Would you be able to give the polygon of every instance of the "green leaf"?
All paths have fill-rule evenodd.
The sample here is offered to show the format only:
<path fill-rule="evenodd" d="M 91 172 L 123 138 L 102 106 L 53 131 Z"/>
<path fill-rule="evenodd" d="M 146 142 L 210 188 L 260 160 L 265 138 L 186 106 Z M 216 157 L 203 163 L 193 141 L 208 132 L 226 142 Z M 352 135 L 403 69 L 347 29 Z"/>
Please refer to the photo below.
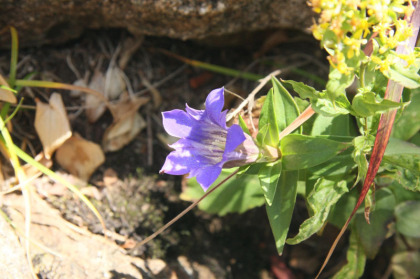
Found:
<path fill-rule="evenodd" d="M 410 171 L 416 176 L 420 176 L 420 147 L 410 143 L 396 139 L 391 138 L 389 142 L 383 158 L 383 161 L 388 163 L 394 165 L 398 166 Z"/>
<path fill-rule="evenodd" d="M 269 124 L 265 124 L 264 126 L 260 126 L 259 129 L 258 133 L 256 136 L 256 140 L 258 144 L 260 147 L 265 145 L 265 142 L 267 142 L 269 137 Z M 261 123 L 260 121 L 259 123 Z"/>
<path fill-rule="evenodd" d="M 223 216 L 229 213 L 242 213 L 248 210 L 262 205 L 266 202 L 263 194 L 257 177 L 253 175 L 243 175 L 229 180 L 218 189 L 202 201 L 198 206 L 201 210 Z M 190 178 L 187 183 L 187 189 L 181 194 L 181 198 L 189 201 L 198 199 L 203 195 L 203 191 L 200 185 L 196 182 L 195 178 Z M 221 174 L 212 187 L 220 182 L 237 169 L 233 169 L 223 169 Z"/>
<path fill-rule="evenodd" d="M 258 175 L 260 169 L 264 164 L 265 166 L 265 162 L 261 163 L 256 163 L 250 164 L 243 166 L 239 167 L 238 175 Z"/>
<path fill-rule="evenodd" d="M 400 204 L 395 208 L 396 226 L 397 231 L 406 236 L 420 238 L 420 201 L 407 201 Z"/>
<path fill-rule="evenodd" d="M 352 108 L 356 116 L 362 117 L 366 117 L 371 116 L 377 113 L 381 113 L 400 108 L 404 106 L 404 104 L 385 99 L 381 101 L 377 101 L 375 96 L 377 96 L 372 92 L 365 93 L 358 93 L 354 98 L 352 104 Z"/>
<path fill-rule="evenodd" d="M 348 115 L 339 115 L 334 117 L 330 117 L 321 115 L 318 115 L 315 120 L 313 124 L 311 135 L 313 136 L 322 135 L 329 135 L 346 136 L 350 136 L 350 123 Z"/>
<path fill-rule="evenodd" d="M 393 219 L 393 209 L 395 206 L 395 198 L 392 192 L 386 188 L 382 188 L 376 191 L 375 196 L 376 201 L 374 210 L 371 211 L 370 216 L 370 224 L 367 223 L 363 212 L 357 214 L 354 218 L 354 223 L 358 238 L 364 250 L 367 257 L 371 259 L 374 258 L 390 229 L 389 226 Z"/>
<path fill-rule="evenodd" d="M 420 92 L 417 91 L 416 94 L 412 93 L 411 101 L 409 105 L 405 107 L 402 113 L 402 116 L 398 119 L 393 127 L 392 133 L 392 137 L 398 138 L 403 140 L 407 140 L 413 137 L 420 129 L 420 120 L 419 122 L 420 114 Z"/>
<path fill-rule="evenodd" d="M 330 71 L 329 75 L 329 79 L 327 83 L 326 88 L 327 96 L 328 96 L 330 100 L 334 102 L 337 97 L 341 95 L 345 95 L 346 94 L 345 89 L 350 86 L 353 82 L 354 78 L 354 74 L 346 75 L 347 74 L 342 74 L 339 70 L 335 69 L 334 69 Z"/>
<path fill-rule="evenodd" d="M 342 196 L 342 198 L 337 202 L 335 206 L 332 207 L 330 214 L 328 217 L 328 222 L 337 227 L 338 228 L 342 228 L 352 211 L 357 200 L 358 195 L 357 191 L 350 191 Z"/>
<path fill-rule="evenodd" d="M 269 91 L 262 107 L 259 122 L 260 131 L 265 133 L 258 141 L 262 139 L 261 146 L 268 145 L 274 147 L 278 147 L 279 143 L 279 133 L 294 121 L 293 120 L 299 116 L 299 111 L 295 102 L 289 93 L 280 83 L 277 79 L 273 78 L 272 79 L 273 88 Z M 261 130 L 266 126 L 268 127 L 268 133 Z"/>
<path fill-rule="evenodd" d="M 418 146 L 420 146 L 420 133 L 416 133 L 409 141 L 409 142 L 414 144 Z"/>
<path fill-rule="evenodd" d="M 275 239 L 276 247 L 279 254 L 282 254 L 290 224 L 296 199 L 297 192 L 298 178 L 299 176 L 298 171 L 283 171 L 279 180 L 275 196 L 273 202 L 271 206 L 268 205 L 266 206 L 268 218 L 269 218 L 271 228 Z"/>
<path fill-rule="evenodd" d="M 361 88 L 358 90 L 363 90 L 366 92 L 371 91 L 383 96 L 386 90 L 386 86 L 387 84 L 388 78 L 384 76 L 381 72 L 377 70 L 377 64 L 370 60 L 365 68 L 364 77 L 365 88 Z"/>
<path fill-rule="evenodd" d="M 267 163 L 260 168 L 258 175 L 262 189 L 268 205 L 271 206 L 275 195 L 279 179 L 281 175 L 282 169 L 282 163 L 280 159 L 279 161 Z"/>
<path fill-rule="evenodd" d="M 294 91 L 299 94 L 299 96 L 303 99 L 309 98 L 310 99 L 318 98 L 318 96 L 320 93 L 320 92 L 316 90 L 316 89 L 301 82 L 297 82 L 292 80 L 282 80 L 282 82 L 289 84 L 292 86 Z"/>
<path fill-rule="evenodd" d="M 407 188 L 400 184 L 403 182 L 400 177 L 402 176 L 397 173 L 396 172 L 395 177 L 391 178 L 392 182 L 390 184 L 388 181 L 388 188 L 392 191 L 394 195 L 396 200 L 396 204 L 399 204 L 406 201 L 416 200 L 420 200 L 420 188 L 417 192 L 410 189 L 405 189 Z M 386 173 L 382 174 L 387 177 L 385 178 L 389 179 L 392 174 Z M 380 182 L 380 179 L 376 179 L 379 180 Z M 378 183 L 380 186 L 379 182 Z"/>
<path fill-rule="evenodd" d="M 293 170 L 309 168 L 317 165 L 329 160 L 342 151 L 349 147 L 348 143 L 339 142 L 323 138 L 292 134 L 286 136 L 282 139 L 280 148 L 282 153 L 283 169 L 286 170 Z"/>
<path fill-rule="evenodd" d="M 404 251 L 393 255 L 391 262 L 393 274 L 393 278 L 409 279 L 414 278 L 420 278 L 420 251 Z"/>
<path fill-rule="evenodd" d="M 238 116 L 239 121 L 238 121 L 240 126 L 244 132 L 248 134 L 249 135 L 251 135 L 249 130 L 244 120 L 240 114 Z"/>
<path fill-rule="evenodd" d="M 321 115 L 332 117 L 341 114 L 348 114 L 351 107 L 345 95 L 340 95 L 335 97 L 334 100 L 330 99 L 325 92 L 320 92 L 313 88 L 301 82 L 296 82 L 291 80 L 283 81 L 293 86 L 295 92 L 299 94 L 300 97 L 304 99 L 308 98 L 310 99 L 312 108 L 318 113 L 323 114 Z"/>
<path fill-rule="evenodd" d="M 349 247 L 347 251 L 347 263 L 334 275 L 333 279 L 356 279 L 360 278 L 363 274 L 365 267 L 366 260 L 366 256 L 364 253 L 363 249 L 357 239 L 357 235 L 352 228 L 349 241 Z"/>
<path fill-rule="evenodd" d="M 284 130 L 288 126 L 299 116 L 300 112 L 296 103 L 291 95 L 275 77 L 272 77 L 272 81 L 274 96 L 280 96 L 278 102 L 275 98 L 276 103 L 274 104 L 280 108 L 280 112 L 276 116 L 280 131 Z"/>
<path fill-rule="evenodd" d="M 358 136 L 360 137 L 355 137 L 353 140 L 354 150 L 352 154 L 353 159 L 356 164 L 358 168 L 358 174 L 354 184 L 355 186 L 360 180 L 364 180 L 366 176 L 368 169 L 368 162 L 366 158 L 367 155 L 370 154 L 371 149 L 374 144 L 374 138 L 370 136 Z"/>
<path fill-rule="evenodd" d="M 393 51 L 387 56 L 392 59 L 392 63 L 387 71 L 383 72 L 386 77 L 404 86 L 404 87 L 412 89 L 420 87 L 420 76 L 418 73 L 420 69 L 420 60 L 418 59 L 411 65 L 407 67 L 405 62 L 398 57 Z"/>
<path fill-rule="evenodd" d="M 309 178 L 312 179 L 316 179 L 322 177 L 327 177 L 338 176 L 340 177 L 347 176 L 347 178 L 350 178 L 349 174 L 350 170 L 354 168 L 355 164 L 353 159 L 351 155 L 352 151 L 350 148 L 342 153 L 334 157 L 334 160 L 330 160 L 316 166 L 309 168 L 310 175 Z"/>
<path fill-rule="evenodd" d="M 293 245 L 302 242 L 320 230 L 324 224 L 330 212 L 331 207 L 336 204 L 344 193 L 348 192 L 346 181 L 333 181 L 320 178 L 316 183 L 313 189 L 309 194 L 307 198 L 307 202 L 312 212 L 312 216 L 303 222 L 300 227 L 299 232 L 296 236 L 287 240 L 287 243 Z"/>
<path fill-rule="evenodd" d="M 262 128 L 267 127 L 268 129 L 263 138 L 262 145 L 269 145 L 277 148 L 279 141 L 279 134 L 281 130 L 280 128 L 281 122 L 277 118 L 281 113 L 280 108 L 277 103 L 280 98 L 278 92 L 274 92 L 273 87 L 267 95 L 261 111 L 259 122 L 259 127 L 262 132 Z"/>
<path fill-rule="evenodd" d="M 350 110 L 341 107 L 336 104 L 332 101 L 328 99 L 324 98 L 317 98 L 319 99 L 314 99 L 311 103 L 312 107 L 314 111 L 325 116 L 331 116 L 329 117 L 336 116 L 342 114 L 348 114 Z"/>
<path fill-rule="evenodd" d="M 384 185 L 388 185 L 392 182 L 391 186 L 396 183 L 398 186 L 398 188 L 402 188 L 410 191 L 420 193 L 420 176 L 416 176 L 410 171 L 404 168 L 389 164 L 385 163 L 384 166 L 390 171 L 383 174 L 384 178 L 378 177 L 382 179 L 378 182 L 385 180 Z"/>

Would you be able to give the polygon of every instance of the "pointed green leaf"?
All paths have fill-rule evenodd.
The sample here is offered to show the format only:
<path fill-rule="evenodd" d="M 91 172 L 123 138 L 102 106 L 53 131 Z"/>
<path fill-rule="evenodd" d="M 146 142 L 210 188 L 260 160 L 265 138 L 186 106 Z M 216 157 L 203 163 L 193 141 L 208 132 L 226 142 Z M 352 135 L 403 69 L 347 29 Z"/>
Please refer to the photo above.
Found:
<path fill-rule="evenodd" d="M 333 181 L 320 178 L 316 183 L 313 189 L 309 194 L 307 198 L 307 202 L 312 212 L 312 216 L 303 222 L 300 227 L 299 232 L 296 236 L 287 240 L 287 243 L 293 245 L 301 242 L 307 239 L 321 229 L 326 221 L 332 206 L 334 206 L 344 193 L 348 192 L 347 183 L 344 181 Z"/>
<path fill-rule="evenodd" d="M 365 267 L 366 259 L 366 255 L 365 255 L 362 247 L 357 240 L 357 236 L 354 229 L 351 229 L 350 240 L 349 246 L 347 252 L 347 263 L 334 275 L 333 279 L 356 279 L 360 278 L 363 274 Z"/>
<path fill-rule="evenodd" d="M 281 114 L 279 105 L 276 105 L 277 101 L 276 100 L 280 99 L 278 92 L 274 92 L 273 87 L 267 95 L 262 108 L 260 117 L 259 121 L 259 125 L 260 129 L 267 127 L 268 130 L 266 134 L 264 135 L 262 145 L 269 145 L 274 147 L 278 147 L 279 138 L 279 134 L 281 130 L 279 127 L 281 122 L 278 122 L 278 117 Z"/>
<path fill-rule="evenodd" d="M 381 101 L 377 101 L 374 92 L 368 92 L 366 93 L 358 93 L 354 98 L 352 103 L 352 107 L 356 115 L 360 117 L 366 117 L 371 116 L 377 113 L 381 113 L 400 108 L 404 106 L 404 104 L 385 99 Z"/>
<path fill-rule="evenodd" d="M 248 134 L 249 135 L 251 135 L 249 130 L 244 120 L 240 114 L 238 116 L 239 121 L 238 121 L 240 126 L 244 132 Z"/>
<path fill-rule="evenodd" d="M 351 110 L 350 104 L 344 94 L 335 97 L 334 100 L 330 99 L 325 92 L 320 92 L 313 88 L 301 82 L 296 82 L 291 80 L 283 81 L 293 86 L 294 91 L 298 93 L 300 97 L 304 99 L 309 98 L 311 103 L 312 108 L 318 113 L 330 117 L 342 114 L 348 114 L 350 108 Z"/>
<path fill-rule="evenodd" d="M 370 224 L 367 223 L 363 212 L 358 213 L 354 218 L 354 223 L 358 238 L 362 246 L 367 257 L 371 259 L 374 258 L 383 242 L 390 229 L 389 225 L 393 219 L 393 209 L 395 206 L 395 197 L 389 189 L 385 188 L 382 188 L 376 191 L 375 196 L 376 203 L 374 208 L 370 214 Z"/>
<path fill-rule="evenodd" d="M 280 148 L 282 153 L 283 169 L 286 170 L 292 170 L 303 169 L 315 166 L 324 162 L 332 158 L 339 153 L 349 147 L 348 143 L 339 142 L 319 137 L 315 137 L 303 135 L 298 135 L 292 134 L 286 136 L 282 139 Z"/>
<path fill-rule="evenodd" d="M 242 175 L 240 176 L 229 180 L 218 189 L 202 201 L 198 206 L 201 210 L 223 216 L 229 213 L 242 213 L 252 208 L 263 205 L 265 202 L 264 196 L 261 189 L 258 184 L 258 178 L 254 175 Z M 185 200 L 195 200 L 199 198 L 203 195 L 203 191 L 200 185 L 196 181 L 194 178 L 188 180 L 187 185 L 187 189 L 181 194 L 181 198 Z M 212 187 L 216 185 L 224 179 L 237 168 L 231 169 L 223 169 L 221 174 Z"/>
<path fill-rule="evenodd" d="M 276 115 L 279 126 L 280 131 L 284 130 L 290 124 L 298 117 L 300 113 L 298 107 L 293 98 L 290 94 L 283 86 L 279 81 L 279 80 L 272 76 L 272 83 L 274 92 L 274 96 L 280 96 L 280 98 L 275 105 L 280 107 L 280 112 L 282 113 Z"/>
<path fill-rule="evenodd" d="M 258 175 L 262 189 L 268 205 L 271 206 L 273 201 L 282 169 L 282 163 L 279 159 L 279 161 L 267 163 L 260 168 Z"/>
<path fill-rule="evenodd" d="M 260 168 L 266 163 L 255 163 L 251 164 L 239 167 L 238 176 L 243 175 L 258 175 Z"/>
<path fill-rule="evenodd" d="M 318 98 L 318 96 L 320 92 L 316 90 L 316 89 L 301 82 L 297 82 L 292 80 L 282 80 L 282 82 L 289 84 L 292 86 L 294 91 L 299 94 L 299 96 L 303 99 L 310 98 L 308 99 Z"/>
<path fill-rule="evenodd" d="M 273 203 L 271 206 L 266 205 L 267 213 L 275 240 L 277 250 L 279 254 L 282 254 L 290 224 L 296 199 L 297 192 L 298 178 L 299 176 L 298 171 L 283 171 L 279 180 Z"/>
<path fill-rule="evenodd" d="M 259 129 L 268 125 L 268 133 L 266 137 L 264 137 L 263 145 L 269 145 L 274 147 L 278 147 L 279 141 L 279 133 L 289 125 L 293 120 L 299 116 L 299 111 L 295 102 L 289 93 L 280 83 L 277 79 L 273 78 L 272 80 L 273 88 L 269 92 L 264 102 L 259 121 Z"/>
<path fill-rule="evenodd" d="M 269 135 L 269 124 L 267 124 L 263 126 L 260 126 L 258 133 L 256 137 L 256 140 L 259 146 L 264 146 L 267 141 L 268 141 Z"/>

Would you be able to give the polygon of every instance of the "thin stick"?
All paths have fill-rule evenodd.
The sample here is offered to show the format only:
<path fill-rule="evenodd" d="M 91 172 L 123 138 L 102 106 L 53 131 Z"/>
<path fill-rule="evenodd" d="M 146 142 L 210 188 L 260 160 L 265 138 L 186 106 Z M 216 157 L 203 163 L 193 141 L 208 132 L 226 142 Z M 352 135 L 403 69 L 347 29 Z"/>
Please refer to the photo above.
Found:
<path fill-rule="evenodd" d="M 237 108 L 231 113 L 230 112 L 225 121 L 228 122 L 244 108 L 248 103 L 253 102 L 255 95 L 265 86 L 267 82 L 269 82 L 272 76 L 276 76 L 280 74 L 281 72 L 280 70 L 276 70 L 268 75 L 264 78 L 259 81 L 259 84 Z"/>
<path fill-rule="evenodd" d="M 214 187 L 204 194 L 201 198 L 194 202 L 179 214 L 170 221 L 167 223 L 162 227 L 151 235 L 136 245 L 133 249 L 142 246 L 153 239 L 160 234 L 177 221 L 196 206 L 205 198 L 222 185 L 228 180 L 232 177 L 237 174 L 239 170 L 236 170 L 226 178 Z"/>
<path fill-rule="evenodd" d="M 315 111 L 311 108 L 313 107 L 309 106 L 288 126 L 282 131 L 280 132 L 279 137 L 280 140 L 285 136 L 289 134 L 304 123 L 311 117 L 315 114 Z"/>

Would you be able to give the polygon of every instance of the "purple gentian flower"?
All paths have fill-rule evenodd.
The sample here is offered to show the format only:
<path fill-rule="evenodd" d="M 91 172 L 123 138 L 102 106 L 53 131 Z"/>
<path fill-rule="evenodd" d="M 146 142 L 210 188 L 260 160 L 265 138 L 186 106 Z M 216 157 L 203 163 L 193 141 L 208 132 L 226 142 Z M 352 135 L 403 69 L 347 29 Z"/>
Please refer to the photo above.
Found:
<path fill-rule="evenodd" d="M 196 177 L 197 181 L 202 187 L 206 191 L 211 184 L 215 181 L 220 174 L 223 167 L 231 167 L 244 165 L 254 161 L 258 158 L 259 150 L 252 139 L 248 134 L 244 133 L 240 126 L 235 124 L 229 127 L 226 126 L 226 118 L 227 110 L 222 111 L 224 104 L 224 87 L 211 91 L 206 100 L 206 110 L 195 110 L 186 105 L 186 111 L 180 110 L 174 110 L 162 113 L 163 117 L 163 125 L 168 134 L 180 138 L 178 141 L 170 146 L 176 150 L 168 155 L 160 173 L 165 173 L 175 175 L 181 175 L 189 173 L 189 177 Z"/>

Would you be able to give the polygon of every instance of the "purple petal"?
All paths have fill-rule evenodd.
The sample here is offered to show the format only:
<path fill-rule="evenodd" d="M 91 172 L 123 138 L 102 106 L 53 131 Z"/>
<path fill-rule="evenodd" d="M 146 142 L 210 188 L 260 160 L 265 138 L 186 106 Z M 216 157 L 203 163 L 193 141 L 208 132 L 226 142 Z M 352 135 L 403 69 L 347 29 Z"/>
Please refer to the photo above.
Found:
<path fill-rule="evenodd" d="M 205 111 L 203 110 L 197 110 L 192 108 L 187 105 L 189 104 L 186 104 L 186 112 L 195 119 L 197 120 L 201 120 L 205 114 Z"/>
<path fill-rule="evenodd" d="M 184 138 L 191 134 L 192 129 L 197 123 L 195 119 L 191 117 L 185 112 L 181 110 L 173 110 L 162 113 L 163 119 L 163 125 L 167 133 L 175 137 Z"/>
<path fill-rule="evenodd" d="M 220 115 L 224 105 L 224 87 L 217 89 L 211 91 L 207 97 L 206 102 L 206 112 L 208 116 L 213 122 L 218 123 L 220 122 Z"/>
<path fill-rule="evenodd" d="M 213 182 L 217 179 L 221 172 L 222 168 L 218 165 L 210 166 L 203 168 L 199 169 L 196 173 L 196 178 L 197 182 L 201 185 L 204 191 L 208 191 L 207 190 Z"/>
<path fill-rule="evenodd" d="M 189 150 L 184 150 L 180 149 L 170 153 L 167 157 L 165 163 L 159 173 L 164 173 L 174 175 L 181 175 L 189 173 L 191 169 L 195 169 L 201 164 L 194 155 L 193 157 Z"/>
<path fill-rule="evenodd" d="M 225 149 L 224 154 L 226 154 L 233 151 L 243 142 L 244 142 L 246 138 L 242 129 L 239 125 L 235 124 L 229 128 L 227 133 Z"/>

